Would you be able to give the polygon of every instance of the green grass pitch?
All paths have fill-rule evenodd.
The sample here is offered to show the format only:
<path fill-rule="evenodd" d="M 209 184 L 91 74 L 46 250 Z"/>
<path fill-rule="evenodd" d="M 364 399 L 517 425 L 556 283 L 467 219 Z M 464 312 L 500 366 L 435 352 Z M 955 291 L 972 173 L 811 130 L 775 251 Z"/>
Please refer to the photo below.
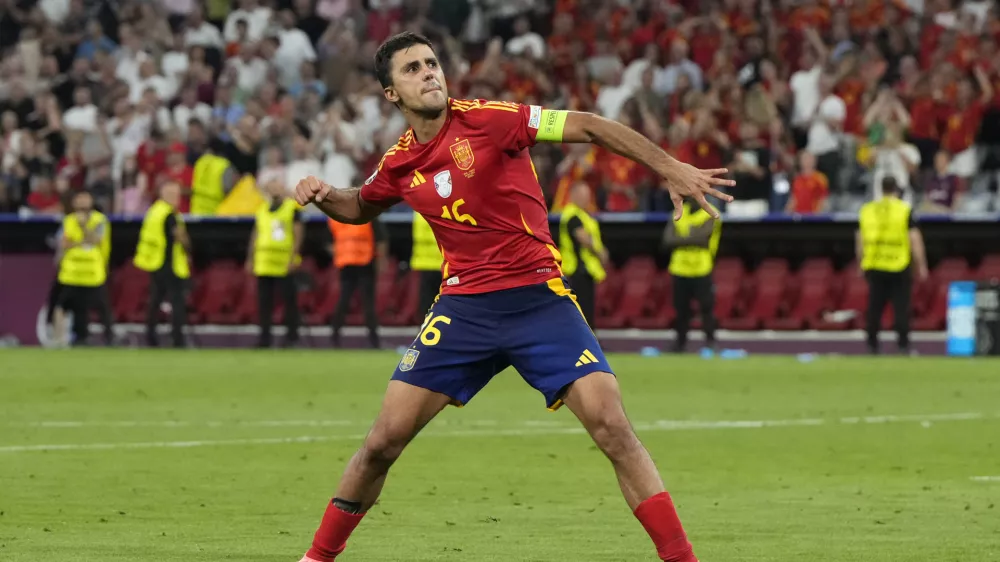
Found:
<path fill-rule="evenodd" d="M 221 561 L 296 562 L 307 547 L 344 464 L 368 428 L 398 355 L 390 352 L 248 351 L 25 350 L 0 351 L 0 560 L 11 562 Z M 627 410 L 659 466 L 702 562 L 986 562 L 1000 559 L 1000 361 L 920 358 L 822 358 L 807 365 L 785 357 L 755 357 L 737 361 L 611 356 L 623 386 Z M 378 561 L 654 561 L 652 545 L 621 499 L 609 464 L 578 429 L 570 411 L 546 412 L 541 396 L 508 370 L 464 409 L 450 408 L 424 431 L 393 469 L 381 500 L 353 536 L 343 562 Z"/>

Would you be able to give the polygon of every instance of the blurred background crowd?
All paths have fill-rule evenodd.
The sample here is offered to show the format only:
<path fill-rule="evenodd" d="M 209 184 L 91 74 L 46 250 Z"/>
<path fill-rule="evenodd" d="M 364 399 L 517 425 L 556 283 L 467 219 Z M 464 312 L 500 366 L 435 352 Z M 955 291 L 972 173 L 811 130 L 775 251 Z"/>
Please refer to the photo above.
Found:
<path fill-rule="evenodd" d="M 359 184 L 406 127 L 403 117 L 385 100 L 372 72 L 372 57 L 380 41 L 401 30 L 419 31 L 435 41 L 454 97 L 500 99 L 597 113 L 638 129 L 677 158 L 705 168 L 728 166 L 738 182 L 737 200 L 725 209 L 730 215 L 759 216 L 769 213 L 855 212 L 866 201 L 879 197 L 884 181 L 896 182 L 919 212 L 1000 211 L 997 179 L 1000 168 L 1000 18 L 994 1 L 909 0 L 237 0 L 0 0 L 0 211 L 28 214 L 60 214 L 70 193 L 88 189 L 105 213 L 143 214 L 163 181 L 178 180 L 189 195 L 197 162 L 207 153 L 227 159 L 234 179 L 262 188 L 277 181 L 291 191 L 299 178 L 312 174 L 339 188 Z M 582 181 L 591 187 L 594 210 L 611 212 L 666 211 L 671 204 L 647 169 L 590 145 L 544 145 L 531 150 L 541 184 L 553 211 L 560 210 L 573 186 Z"/>

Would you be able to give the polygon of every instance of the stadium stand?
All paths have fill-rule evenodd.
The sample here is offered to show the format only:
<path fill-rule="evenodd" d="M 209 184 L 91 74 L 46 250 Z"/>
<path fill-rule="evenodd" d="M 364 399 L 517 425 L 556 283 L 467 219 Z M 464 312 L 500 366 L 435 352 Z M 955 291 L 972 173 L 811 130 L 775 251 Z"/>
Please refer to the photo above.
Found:
<path fill-rule="evenodd" d="M 878 194 L 881 177 L 894 176 L 920 214 L 1000 210 L 997 182 L 1000 165 L 1000 57 L 996 56 L 1000 17 L 993 1 L 754 1 L 480 0 L 241 0 L 235 3 L 15 0 L 0 7 L 0 212 L 58 217 L 72 192 L 90 189 L 102 209 L 120 216 L 141 215 L 162 181 L 179 180 L 190 194 L 192 166 L 210 147 L 227 156 L 242 177 L 256 184 L 277 180 L 290 189 L 301 175 L 315 174 L 333 185 L 357 184 L 406 126 L 370 73 L 373 48 L 390 33 L 405 29 L 426 32 L 437 44 L 455 96 L 500 99 L 593 111 L 636 127 L 675 156 L 699 166 L 729 166 L 740 185 L 738 201 L 724 209 L 730 217 L 755 218 L 767 213 L 853 212 Z M 795 268 L 786 260 L 724 257 L 716 267 L 716 313 L 724 329 L 853 329 L 864 319 L 841 320 L 828 312 L 863 309 L 868 289 L 853 263 L 836 270 L 829 259 L 812 259 Z M 606 212 L 670 211 L 670 203 L 647 170 L 597 148 L 546 146 L 533 149 L 533 158 L 550 207 L 558 213 L 571 182 L 582 179 L 592 187 L 595 210 Z M 672 324 L 671 279 L 648 257 L 621 258 L 598 289 L 597 328 L 663 328 Z M 192 322 L 229 324 L 252 323 L 256 313 L 256 286 L 236 263 L 212 263 L 195 272 L 190 299 Z M 964 278 L 1000 276 L 1000 256 L 987 256 L 974 265 L 952 257 L 941 262 L 913 293 L 914 328 L 937 331 L 945 326 L 947 282 Z M 378 313 L 384 326 L 417 324 L 417 277 L 395 263 L 377 279 Z M 336 275 L 309 258 L 302 269 L 308 282 L 298 297 L 307 325 L 328 324 L 340 290 Z M 112 274 L 113 309 L 119 322 L 142 322 L 149 278 L 126 264 Z M 359 323 L 361 310 L 354 307 L 347 322 Z"/>

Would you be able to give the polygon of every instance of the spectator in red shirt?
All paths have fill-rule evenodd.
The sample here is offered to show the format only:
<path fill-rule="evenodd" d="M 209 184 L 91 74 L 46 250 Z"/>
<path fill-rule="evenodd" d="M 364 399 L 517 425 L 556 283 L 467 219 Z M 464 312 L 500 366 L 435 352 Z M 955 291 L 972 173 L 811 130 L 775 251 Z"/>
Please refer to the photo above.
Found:
<path fill-rule="evenodd" d="M 187 147 L 181 142 L 171 144 L 166 157 L 166 167 L 160 174 L 156 183 L 157 187 L 171 181 L 177 183 L 181 189 L 181 199 L 179 207 L 179 212 L 186 213 L 190 210 L 190 199 L 193 173 L 193 169 L 187 162 Z"/>
<path fill-rule="evenodd" d="M 802 151 L 799 160 L 800 170 L 792 185 L 791 195 L 786 208 L 786 212 L 798 214 L 812 214 L 821 212 L 825 209 L 829 190 L 828 181 L 825 175 L 816 170 L 816 156 L 806 151 Z"/>
<path fill-rule="evenodd" d="M 993 96 L 992 86 L 982 70 L 977 67 L 974 71 L 980 90 L 978 99 L 973 83 L 967 78 L 959 83 L 956 105 L 947 116 L 941 147 L 952 156 L 951 171 L 960 178 L 968 178 L 976 174 L 978 167 L 977 155 L 973 145 L 981 123 L 986 106 L 991 100 Z"/>
<path fill-rule="evenodd" d="M 62 215 L 64 208 L 60 194 L 56 191 L 53 178 L 49 176 L 40 176 L 34 178 L 31 192 L 28 196 L 26 201 L 28 208 L 36 214 L 53 215 Z"/>

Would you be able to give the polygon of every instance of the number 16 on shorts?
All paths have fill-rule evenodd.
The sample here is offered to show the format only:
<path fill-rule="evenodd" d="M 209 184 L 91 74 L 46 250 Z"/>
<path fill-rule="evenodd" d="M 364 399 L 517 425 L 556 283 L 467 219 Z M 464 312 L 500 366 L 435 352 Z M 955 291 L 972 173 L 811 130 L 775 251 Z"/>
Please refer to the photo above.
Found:
<path fill-rule="evenodd" d="M 422 325 L 417 336 L 414 341 L 411 348 L 407 349 L 402 358 L 398 366 L 398 370 L 402 372 L 412 371 L 420 354 L 420 350 L 415 349 L 418 341 L 426 347 L 431 347 L 436 345 L 440 342 L 442 335 L 439 325 L 450 325 L 452 321 L 449 317 L 442 315 L 437 315 L 429 314 Z"/>

